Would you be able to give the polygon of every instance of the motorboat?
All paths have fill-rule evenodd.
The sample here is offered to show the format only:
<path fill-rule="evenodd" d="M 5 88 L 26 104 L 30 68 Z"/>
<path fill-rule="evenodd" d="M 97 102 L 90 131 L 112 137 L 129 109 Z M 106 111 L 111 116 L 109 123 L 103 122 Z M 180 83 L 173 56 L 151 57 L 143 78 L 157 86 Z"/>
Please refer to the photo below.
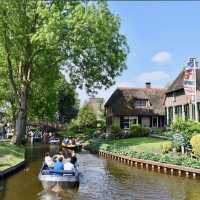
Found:
<path fill-rule="evenodd" d="M 49 140 L 49 144 L 59 144 L 60 143 L 60 139 L 58 138 L 54 138 Z"/>
<path fill-rule="evenodd" d="M 71 149 L 75 149 L 77 146 L 74 144 L 65 144 L 63 141 L 62 143 L 62 147 L 68 148 Z"/>
<path fill-rule="evenodd" d="M 43 164 L 43 165 L 38 176 L 38 179 L 41 181 L 44 188 L 44 189 L 49 190 L 50 190 L 54 187 L 58 186 L 58 184 L 61 188 L 65 188 L 71 186 L 73 186 L 74 187 L 79 185 L 79 177 L 80 173 L 78 169 L 78 166 L 75 167 L 74 170 L 63 170 L 58 172 L 53 169 L 46 169 L 45 164 Z"/>

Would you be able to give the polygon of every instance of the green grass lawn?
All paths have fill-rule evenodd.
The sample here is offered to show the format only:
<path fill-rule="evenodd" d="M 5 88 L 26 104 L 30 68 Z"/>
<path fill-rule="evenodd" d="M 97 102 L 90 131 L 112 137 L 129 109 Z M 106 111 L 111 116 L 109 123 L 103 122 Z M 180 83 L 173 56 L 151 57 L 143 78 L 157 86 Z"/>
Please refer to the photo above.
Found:
<path fill-rule="evenodd" d="M 168 141 L 160 139 L 148 137 L 140 137 L 136 138 L 121 139 L 117 140 L 107 141 L 106 140 L 102 142 L 101 143 L 99 148 L 101 149 L 105 149 L 105 147 L 109 145 L 110 146 L 115 147 L 116 145 L 116 149 L 118 147 L 123 147 L 130 150 L 140 152 L 146 152 L 161 153 L 161 148 L 162 144 L 167 143 Z"/>
<path fill-rule="evenodd" d="M 130 150 L 142 152 L 150 152 L 161 153 L 161 145 L 167 142 L 169 142 L 168 141 L 155 138 L 141 137 L 143 138 L 133 138 L 121 140 L 116 142 L 117 143 L 119 142 L 120 145 L 124 145 L 128 147 Z"/>
<path fill-rule="evenodd" d="M 23 147 L 18 147 L 9 143 L 10 142 L 0 142 L 0 171 L 4 170 L 10 167 L 15 165 L 24 160 L 25 151 Z"/>

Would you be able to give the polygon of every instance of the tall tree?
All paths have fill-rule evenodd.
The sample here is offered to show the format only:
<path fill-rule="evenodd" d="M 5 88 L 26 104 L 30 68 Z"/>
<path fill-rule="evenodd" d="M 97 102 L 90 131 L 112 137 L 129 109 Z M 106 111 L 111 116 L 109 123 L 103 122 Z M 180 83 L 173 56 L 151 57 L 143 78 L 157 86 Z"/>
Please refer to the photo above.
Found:
<path fill-rule="evenodd" d="M 63 76 L 61 76 L 59 80 L 57 88 L 58 88 L 58 115 L 60 123 L 65 123 L 65 122 L 69 123 L 71 120 L 77 116 L 79 108 L 79 103 L 78 96 L 76 92 L 74 87 L 72 87 L 72 85 L 67 82 Z"/>
<path fill-rule="evenodd" d="M 85 87 L 88 93 L 93 92 L 103 86 L 107 88 L 111 86 L 114 82 L 114 78 L 119 75 L 126 67 L 125 62 L 128 50 L 125 37 L 119 33 L 120 23 L 119 17 L 112 14 L 105 2 L 94 3 L 90 3 L 86 6 L 82 1 L 38 0 L 0 0 L 0 57 L 3 67 L 7 72 L 10 85 L 15 98 L 17 114 L 16 115 L 16 136 L 13 140 L 14 143 L 20 144 L 25 134 L 27 114 L 27 106 L 30 89 L 32 81 L 48 72 L 50 68 L 55 68 L 55 73 L 59 73 L 60 68 L 65 69 L 69 76 L 72 84 L 81 88 Z"/>

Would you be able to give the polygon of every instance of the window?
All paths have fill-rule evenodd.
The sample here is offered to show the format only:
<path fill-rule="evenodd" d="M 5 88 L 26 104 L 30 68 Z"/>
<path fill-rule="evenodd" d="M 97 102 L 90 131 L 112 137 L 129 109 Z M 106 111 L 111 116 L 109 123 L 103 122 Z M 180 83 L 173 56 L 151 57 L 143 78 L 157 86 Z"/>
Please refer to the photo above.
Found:
<path fill-rule="evenodd" d="M 134 106 L 137 107 L 147 107 L 147 104 L 148 100 L 144 99 L 136 99 L 134 102 Z"/>
<path fill-rule="evenodd" d="M 184 110 L 185 116 L 185 120 L 188 120 L 190 118 L 189 114 L 190 116 L 189 111 L 189 104 L 185 104 L 187 105 L 184 105 Z"/>
<path fill-rule="evenodd" d="M 120 120 L 120 127 L 123 129 L 129 129 L 131 124 L 137 124 L 138 122 L 138 117 L 134 116 L 124 116 L 126 117 L 121 117 Z"/>
<path fill-rule="evenodd" d="M 176 106 L 175 109 L 175 115 L 179 117 L 182 117 L 182 106 Z"/>
<path fill-rule="evenodd" d="M 168 120 L 169 125 L 172 123 L 173 119 L 173 107 L 169 107 L 168 109 L 168 113 L 169 119 L 168 118 L 169 122 Z"/>
<path fill-rule="evenodd" d="M 158 127 L 158 117 L 153 117 L 152 119 L 152 123 L 153 127 Z"/>

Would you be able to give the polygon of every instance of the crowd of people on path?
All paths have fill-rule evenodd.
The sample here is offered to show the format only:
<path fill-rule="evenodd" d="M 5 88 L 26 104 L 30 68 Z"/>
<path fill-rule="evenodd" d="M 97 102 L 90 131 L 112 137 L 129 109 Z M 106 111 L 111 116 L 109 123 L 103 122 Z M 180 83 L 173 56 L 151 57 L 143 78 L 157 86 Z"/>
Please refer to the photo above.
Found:
<path fill-rule="evenodd" d="M 0 140 L 4 139 L 8 139 L 11 135 L 12 137 L 12 133 L 13 131 L 11 125 L 9 123 L 5 123 L 4 125 L 0 127 Z"/>
<path fill-rule="evenodd" d="M 72 151 L 72 153 L 66 155 L 66 152 L 64 155 L 63 152 L 59 152 L 59 153 L 51 157 L 48 151 L 45 155 L 44 161 L 44 165 L 45 165 L 43 169 L 47 170 L 51 170 L 51 169 L 58 173 L 63 170 L 72 171 L 74 171 L 77 166 L 77 159 L 76 155 L 74 151 Z"/>

